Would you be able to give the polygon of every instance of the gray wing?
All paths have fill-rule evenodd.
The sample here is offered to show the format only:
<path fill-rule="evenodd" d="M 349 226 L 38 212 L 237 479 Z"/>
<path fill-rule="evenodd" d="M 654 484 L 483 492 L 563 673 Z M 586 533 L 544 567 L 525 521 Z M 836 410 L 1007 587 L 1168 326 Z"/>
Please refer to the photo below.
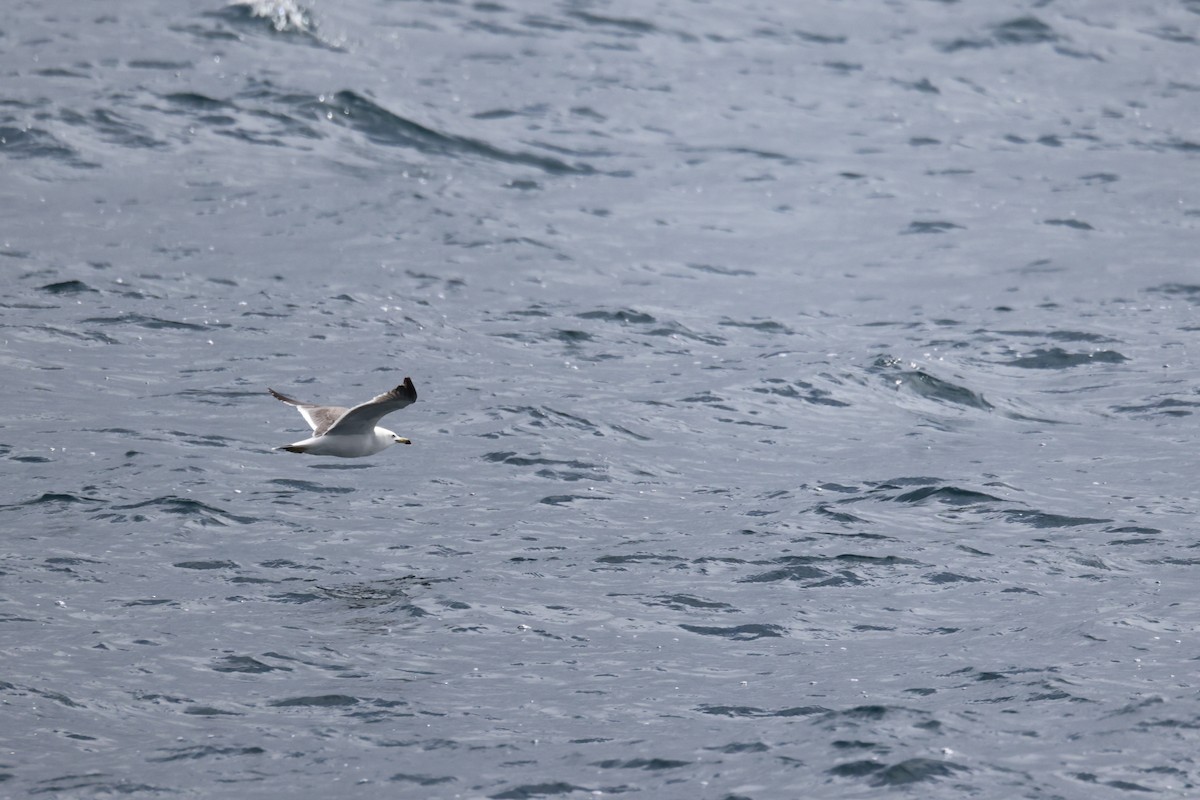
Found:
<path fill-rule="evenodd" d="M 288 397 L 268 388 L 271 395 L 283 402 L 296 407 L 305 420 L 313 430 L 314 436 L 319 436 L 327 432 L 349 409 L 342 407 L 326 407 L 300 401 Z"/>
<path fill-rule="evenodd" d="M 339 418 L 325 432 L 332 435 L 358 434 L 371 432 L 382 417 L 392 412 L 404 408 L 417 400 L 417 393 L 411 378 L 406 377 L 403 383 L 392 390 L 354 407 Z"/>

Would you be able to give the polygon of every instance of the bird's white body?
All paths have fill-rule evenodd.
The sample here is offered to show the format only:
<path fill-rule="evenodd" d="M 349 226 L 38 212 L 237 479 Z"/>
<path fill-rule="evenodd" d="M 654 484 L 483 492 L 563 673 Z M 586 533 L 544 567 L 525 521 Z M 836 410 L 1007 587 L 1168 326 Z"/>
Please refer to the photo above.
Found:
<path fill-rule="evenodd" d="M 343 458 L 360 457 L 377 453 L 402 440 L 393 431 L 380 427 L 375 427 L 371 433 L 347 435 L 328 435 L 316 436 L 291 444 L 282 449 L 316 455 L 334 456 Z"/>
<path fill-rule="evenodd" d="M 381 451 L 396 443 L 411 444 L 410 440 L 375 424 L 385 415 L 417 401 L 417 394 L 411 379 L 406 377 L 403 383 L 392 390 L 351 408 L 318 405 L 295 400 L 268 388 L 274 397 L 296 408 L 314 431 L 312 437 L 278 448 L 289 452 L 348 458 L 368 456 Z"/>

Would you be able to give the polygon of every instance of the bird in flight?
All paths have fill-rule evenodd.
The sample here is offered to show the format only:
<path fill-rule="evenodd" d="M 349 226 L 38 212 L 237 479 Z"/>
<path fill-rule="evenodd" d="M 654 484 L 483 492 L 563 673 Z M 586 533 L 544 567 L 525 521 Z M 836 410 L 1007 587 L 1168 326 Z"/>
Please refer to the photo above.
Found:
<path fill-rule="evenodd" d="M 352 458 L 374 454 L 394 444 L 411 444 L 411 440 L 377 425 L 383 416 L 412 404 L 417 398 L 415 387 L 410 377 L 405 377 L 402 385 L 351 408 L 324 406 L 298 401 L 268 388 L 269 393 L 279 400 L 295 407 L 314 431 L 312 437 L 276 449 L 292 452 Z"/>

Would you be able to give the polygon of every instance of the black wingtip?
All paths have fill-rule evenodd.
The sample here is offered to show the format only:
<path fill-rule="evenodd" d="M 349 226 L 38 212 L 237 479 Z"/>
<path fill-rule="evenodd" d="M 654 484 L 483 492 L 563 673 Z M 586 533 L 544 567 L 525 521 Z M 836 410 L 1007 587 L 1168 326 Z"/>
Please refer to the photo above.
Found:
<path fill-rule="evenodd" d="M 396 387 L 396 392 L 404 392 L 410 401 L 416 401 L 418 396 L 414 385 L 410 377 L 406 376 L 402 384 Z"/>

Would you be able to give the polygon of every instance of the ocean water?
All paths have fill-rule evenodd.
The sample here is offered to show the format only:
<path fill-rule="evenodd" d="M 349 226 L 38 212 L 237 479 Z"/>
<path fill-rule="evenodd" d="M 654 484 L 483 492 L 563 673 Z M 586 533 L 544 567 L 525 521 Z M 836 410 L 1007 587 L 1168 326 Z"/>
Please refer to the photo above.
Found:
<path fill-rule="evenodd" d="M 1075 798 L 1200 796 L 1197 437 L 1200 195 L 1200 3 L 1099 0 L 716 2 L 353 0 L 337 3 L 16 2 L 0 22 L 0 357 L 3 361 L 0 605 L 0 796 L 260 798 Z M 392 387 L 408 374 L 421 399 L 384 422 L 415 443 L 360 460 L 310 458 L 272 450 L 307 435 L 302 419 L 265 390 L 346 406 Z"/>

